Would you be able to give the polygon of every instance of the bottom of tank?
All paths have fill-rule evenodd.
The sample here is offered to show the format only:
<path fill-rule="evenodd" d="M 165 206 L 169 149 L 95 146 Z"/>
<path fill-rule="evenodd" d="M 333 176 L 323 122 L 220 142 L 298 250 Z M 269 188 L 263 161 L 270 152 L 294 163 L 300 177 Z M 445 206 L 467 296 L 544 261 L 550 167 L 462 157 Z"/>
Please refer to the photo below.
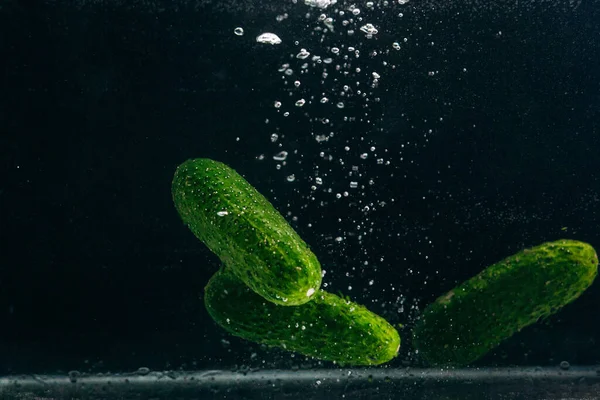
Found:
<path fill-rule="evenodd" d="M 66 375 L 29 375 L 11 376 L 0 378 L 0 398 L 6 399 L 56 400 L 61 399 L 281 399 L 381 399 L 424 400 L 469 399 L 488 400 L 495 399 L 510 400 L 517 399 L 538 400 L 570 399 L 587 400 L 600 398 L 600 370 L 596 367 L 571 367 L 567 369 L 533 367 L 527 368 L 425 369 L 390 369 L 284 370 L 235 371 L 213 370 L 190 372 L 155 372 L 142 369 L 133 373 L 88 375 L 71 372 Z"/>

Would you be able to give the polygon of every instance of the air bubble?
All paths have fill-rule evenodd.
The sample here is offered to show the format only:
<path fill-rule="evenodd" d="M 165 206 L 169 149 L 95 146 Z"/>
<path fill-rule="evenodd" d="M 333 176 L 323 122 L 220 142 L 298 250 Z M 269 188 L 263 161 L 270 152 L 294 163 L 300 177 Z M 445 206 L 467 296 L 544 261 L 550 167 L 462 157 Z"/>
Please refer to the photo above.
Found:
<path fill-rule="evenodd" d="M 298 54 L 297 53 L 296 58 L 301 59 L 305 59 L 309 57 L 310 55 L 310 51 L 309 53 L 306 49 L 302 48 Z"/>
<path fill-rule="evenodd" d="M 337 0 L 304 0 L 304 3 L 309 6 L 312 7 L 323 9 L 327 8 L 329 6 L 337 3 Z"/>
<path fill-rule="evenodd" d="M 282 161 L 286 160 L 287 156 L 288 156 L 288 152 L 286 151 L 282 151 L 273 156 L 273 159 L 277 161 Z"/>
<path fill-rule="evenodd" d="M 360 28 L 360 30 L 366 34 L 367 34 L 368 37 L 374 35 L 378 33 L 378 31 L 373 24 L 367 23 Z"/>
<path fill-rule="evenodd" d="M 256 38 L 256 41 L 259 43 L 269 44 L 274 45 L 279 44 L 283 41 L 275 34 L 271 33 L 263 33 Z"/>

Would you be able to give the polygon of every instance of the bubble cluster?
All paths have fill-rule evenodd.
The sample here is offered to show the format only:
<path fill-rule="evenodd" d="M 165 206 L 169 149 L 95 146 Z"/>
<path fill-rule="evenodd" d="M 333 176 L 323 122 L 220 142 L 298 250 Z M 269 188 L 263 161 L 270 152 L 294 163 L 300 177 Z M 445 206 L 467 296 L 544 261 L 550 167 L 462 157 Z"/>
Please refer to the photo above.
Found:
<path fill-rule="evenodd" d="M 390 132 L 384 131 L 385 118 L 389 117 L 386 108 L 386 93 L 402 84 L 402 69 L 414 46 L 410 29 L 405 27 L 394 29 L 402 17 L 402 24 L 409 22 L 412 10 L 407 0 L 387 0 L 343 3 L 329 0 L 294 1 L 287 22 L 281 24 L 278 33 L 286 31 L 286 43 L 277 49 L 280 57 L 273 68 L 273 82 L 280 85 L 267 102 L 275 106 L 268 108 L 268 122 L 265 126 L 265 146 L 275 146 L 270 150 L 265 150 L 256 159 L 272 163 L 278 177 L 295 196 L 295 201 L 287 204 L 289 221 L 313 233 L 313 242 L 322 244 L 332 257 L 342 259 L 340 270 L 332 269 L 328 277 L 343 276 L 348 279 L 343 288 L 353 287 L 355 293 L 379 289 L 386 284 L 377 279 L 377 270 L 387 262 L 364 244 L 384 231 L 378 224 L 384 214 L 389 216 L 396 199 L 386 197 L 383 185 L 388 185 L 398 164 L 410 163 L 410 152 L 419 148 L 417 141 L 398 138 L 400 150 L 393 153 L 377 142 Z M 398 122 L 408 119 L 403 110 L 395 108 L 391 117 Z M 390 285 L 385 291 L 390 295 L 401 289 L 399 284 Z M 347 260 L 349 249 L 358 254 L 359 260 Z M 288 29 L 290 21 L 301 22 L 302 28 Z M 424 67 L 424 77 L 437 69 Z M 362 285 L 351 279 L 364 278 Z M 327 288 L 329 283 L 325 279 L 323 287 Z"/>

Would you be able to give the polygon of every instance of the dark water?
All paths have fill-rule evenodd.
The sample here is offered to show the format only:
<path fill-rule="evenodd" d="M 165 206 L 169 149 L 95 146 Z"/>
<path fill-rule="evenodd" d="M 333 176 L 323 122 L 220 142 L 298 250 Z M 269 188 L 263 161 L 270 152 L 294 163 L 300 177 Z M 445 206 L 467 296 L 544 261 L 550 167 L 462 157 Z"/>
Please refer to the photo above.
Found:
<path fill-rule="evenodd" d="M 325 367 L 332 365 L 251 344 L 223 333 L 209 318 L 201 301 L 202 289 L 219 265 L 218 259 L 183 226 L 171 202 L 170 184 L 176 166 L 188 158 L 208 157 L 230 164 L 273 202 L 317 254 L 327 272 L 328 291 L 343 292 L 391 321 L 407 326 L 400 334 L 407 338 L 417 310 L 488 265 L 529 246 L 563 238 L 578 239 L 600 249 L 600 158 L 600 36 L 598 3 L 584 0 L 580 3 L 558 2 L 412 2 L 404 6 L 404 18 L 397 19 L 398 7 L 372 18 L 381 27 L 377 45 L 389 48 L 392 41 L 410 38 L 401 52 L 385 56 L 397 69 L 387 71 L 369 111 L 369 121 L 336 125 L 337 139 L 319 145 L 309 133 L 320 129 L 297 113 L 287 120 L 273 118 L 273 101 L 282 97 L 282 79 L 276 69 L 298 51 L 293 39 L 318 46 L 304 18 L 306 6 L 292 3 L 152 2 L 82 1 L 76 4 L 65 2 L 4 1 L 0 7 L 0 51 L 3 69 L 0 91 L 0 366 L 1 374 L 118 371 L 195 369 Z M 557 366 L 562 360 L 578 366 L 600 363 L 600 324 L 596 318 L 600 292 L 597 281 L 582 297 L 548 320 L 523 330 L 478 362 L 477 366 Z M 309 189 L 318 165 L 335 193 L 347 190 L 349 165 L 359 166 L 362 189 L 337 203 L 330 194 Z M 275 123 L 284 132 L 289 164 L 278 171 L 271 155 L 281 150 L 270 138 Z M 285 44 L 267 48 L 252 41 L 253 33 L 276 30 L 287 34 Z M 391 163 L 384 166 L 357 156 L 372 145 Z M 320 97 L 319 78 L 310 74 L 301 79 L 306 90 Z M 409 341 L 390 367 L 412 364 Z M 320 150 L 347 163 L 324 163 Z M 363 70 L 382 61 L 364 55 Z M 284 28 L 274 18 L 286 12 L 290 15 Z M 237 25 L 247 30 L 243 40 L 232 33 Z M 340 118 L 344 111 L 333 109 L 331 118 Z M 361 236 L 360 223 L 372 230 Z M 340 245 L 333 238 L 346 237 Z"/>

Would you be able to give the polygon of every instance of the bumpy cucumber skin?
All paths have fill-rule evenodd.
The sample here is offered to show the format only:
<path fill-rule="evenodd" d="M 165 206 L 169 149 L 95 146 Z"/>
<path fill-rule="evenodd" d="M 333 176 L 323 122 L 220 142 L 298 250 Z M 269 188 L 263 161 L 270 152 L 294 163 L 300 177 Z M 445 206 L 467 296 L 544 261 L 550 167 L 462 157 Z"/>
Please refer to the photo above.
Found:
<path fill-rule="evenodd" d="M 219 325 L 232 334 L 254 342 L 279 347 L 324 360 L 334 361 L 342 365 L 377 365 L 387 362 L 396 356 L 400 345 L 399 333 L 385 320 L 364 307 L 329 293 L 321 291 L 309 302 L 300 306 L 284 307 L 266 301 L 248 288 L 225 267 L 218 271 L 211 279 L 205 289 L 204 301 L 209 314 Z"/>
<path fill-rule="evenodd" d="M 560 240 L 524 250 L 488 268 L 439 298 L 425 309 L 413 332 L 413 344 L 425 361 L 432 365 L 464 366 L 480 358 L 501 342 L 523 328 L 558 311 L 562 307 L 579 297 L 593 282 L 597 274 L 598 259 L 595 250 L 588 244 L 571 240 Z"/>
<path fill-rule="evenodd" d="M 286 221 L 262 195 L 234 170 L 222 163 L 208 159 L 191 159 L 177 167 L 172 186 L 172 197 L 180 216 L 197 238 L 203 242 L 249 287 L 267 300 L 280 305 L 298 305 L 308 302 L 320 288 L 322 276 L 319 262 L 308 246 Z"/>

